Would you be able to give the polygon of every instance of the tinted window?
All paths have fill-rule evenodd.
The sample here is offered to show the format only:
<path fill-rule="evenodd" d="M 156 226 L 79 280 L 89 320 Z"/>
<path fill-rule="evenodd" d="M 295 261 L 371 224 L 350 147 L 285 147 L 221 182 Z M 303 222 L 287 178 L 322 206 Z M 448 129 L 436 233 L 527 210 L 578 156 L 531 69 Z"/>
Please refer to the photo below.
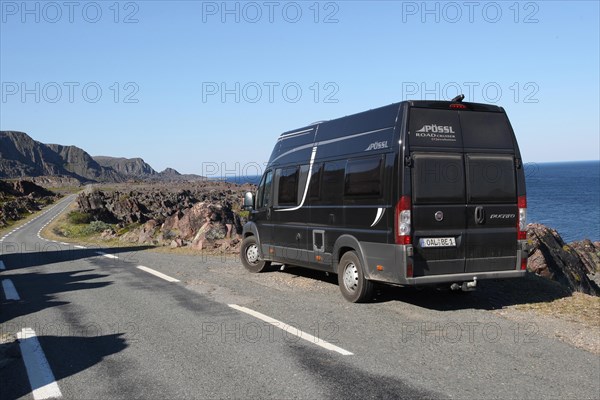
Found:
<path fill-rule="evenodd" d="M 462 129 L 463 141 L 465 147 L 478 148 L 503 149 L 513 149 L 513 145 L 512 132 L 505 114 L 501 113 L 481 112 L 462 112 L 460 117 Z"/>
<path fill-rule="evenodd" d="M 271 199 L 272 174 L 272 171 L 268 171 L 262 179 L 257 192 L 257 199 L 256 203 L 257 205 L 257 209 L 259 209 L 270 205 Z"/>
<path fill-rule="evenodd" d="M 462 154 L 434 153 L 413 154 L 414 163 L 412 184 L 413 182 L 413 197 L 415 204 L 464 204 L 465 200 L 464 172 L 463 159 Z"/>
<path fill-rule="evenodd" d="M 410 134 L 409 138 L 411 146 L 442 147 L 462 147 L 462 139 L 460 131 L 459 112 L 452 110 L 447 110 L 412 108 L 410 114 Z"/>
<path fill-rule="evenodd" d="M 321 196 L 322 200 L 330 202 L 341 201 L 341 197 L 343 189 L 345 161 L 336 161 L 333 162 L 324 163 L 321 183 L 322 185 Z"/>
<path fill-rule="evenodd" d="M 475 203 L 514 203 L 516 200 L 516 185 L 514 164 L 514 160 L 513 156 L 507 155 L 482 155 L 469 154 L 466 156 L 467 162 L 468 186 L 468 201 Z"/>
<path fill-rule="evenodd" d="M 312 199 L 316 199 L 320 198 L 321 180 L 322 169 L 322 165 L 313 165 L 312 173 L 309 186 L 309 197 Z"/>
<path fill-rule="evenodd" d="M 278 173 L 279 177 L 278 184 L 278 204 L 296 204 L 297 200 L 298 188 L 298 170 L 297 166 L 292 168 L 287 168 L 283 169 Z"/>
<path fill-rule="evenodd" d="M 374 157 L 372 158 L 349 160 L 346 167 L 345 188 L 345 195 L 352 196 L 379 196 L 381 192 L 382 158 L 383 157 Z"/>

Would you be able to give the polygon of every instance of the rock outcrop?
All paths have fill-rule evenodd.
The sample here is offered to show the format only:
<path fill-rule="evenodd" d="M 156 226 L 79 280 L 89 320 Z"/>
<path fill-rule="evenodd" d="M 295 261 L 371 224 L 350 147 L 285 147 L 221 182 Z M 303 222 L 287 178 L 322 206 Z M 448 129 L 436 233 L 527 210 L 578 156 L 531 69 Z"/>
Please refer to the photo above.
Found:
<path fill-rule="evenodd" d="M 111 191 L 91 190 L 79 195 L 77 201 L 79 211 L 89 214 L 94 219 L 118 225 L 115 234 L 123 241 L 177 247 L 189 246 L 199 250 L 216 248 L 222 251 L 236 251 L 243 225 L 246 221 L 244 215 L 236 211 L 244 192 L 253 188 L 222 182 L 207 181 L 184 185 L 157 185 L 137 188 L 133 190 L 117 190 Z"/>
<path fill-rule="evenodd" d="M 31 182 L 23 180 L 11 181 L 9 182 L 0 180 L 0 228 L 8 225 L 9 222 L 21 219 L 25 216 L 39 210 L 44 206 L 51 203 L 57 198 L 56 194 Z"/>
<path fill-rule="evenodd" d="M 593 242 L 586 240 L 565 244 L 557 231 L 540 224 L 528 224 L 527 236 L 531 246 L 528 262 L 528 269 L 536 274 L 556 281 L 573 291 L 600 296 L 600 242 Z"/>

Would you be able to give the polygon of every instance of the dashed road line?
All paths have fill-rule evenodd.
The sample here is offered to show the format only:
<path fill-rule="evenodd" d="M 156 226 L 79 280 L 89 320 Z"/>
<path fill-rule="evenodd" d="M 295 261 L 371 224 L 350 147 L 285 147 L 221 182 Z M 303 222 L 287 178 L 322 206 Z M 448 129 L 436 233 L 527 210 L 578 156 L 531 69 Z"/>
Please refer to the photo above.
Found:
<path fill-rule="evenodd" d="M 97 251 L 96 254 L 109 258 L 114 259 L 118 259 L 118 256 L 111 254 L 103 252 Z"/>
<path fill-rule="evenodd" d="M 2 285 L 5 295 L 6 300 L 19 301 L 20 297 L 13 283 L 10 279 L 3 279 L 2 281 Z"/>
<path fill-rule="evenodd" d="M 137 268 L 141 270 L 156 276 L 169 282 L 180 282 L 180 280 L 176 279 L 157 271 L 147 267 L 143 266 L 137 266 Z"/>
<path fill-rule="evenodd" d="M 292 334 L 298 337 L 328 350 L 336 352 L 343 355 L 353 355 L 353 353 L 332 344 L 324 340 L 300 330 L 283 322 L 277 320 L 258 312 L 248 308 L 234 304 L 228 304 L 229 307 L 250 315 L 283 330 L 288 334 Z"/>
<path fill-rule="evenodd" d="M 86 249 L 86 248 L 85 246 L 77 245 L 72 246 L 75 248 L 82 249 Z"/>
<path fill-rule="evenodd" d="M 33 398 L 36 400 L 43 400 L 53 398 L 61 398 L 62 394 L 53 374 L 46 357 L 40 344 L 35 332 L 32 328 L 23 328 L 17 335 L 21 352 L 26 369 L 32 391 Z"/>

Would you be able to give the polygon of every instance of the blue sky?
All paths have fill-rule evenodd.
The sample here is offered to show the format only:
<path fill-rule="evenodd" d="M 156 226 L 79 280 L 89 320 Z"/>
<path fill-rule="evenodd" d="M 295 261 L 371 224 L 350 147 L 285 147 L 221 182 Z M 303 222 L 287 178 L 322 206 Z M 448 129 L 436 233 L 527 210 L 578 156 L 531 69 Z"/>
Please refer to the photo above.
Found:
<path fill-rule="evenodd" d="M 467 95 L 466 101 L 489 102 L 506 108 L 518 138 L 525 162 L 600 159 L 599 6 L 597 1 L 499 2 L 344 1 L 340 2 L 205 2 L 197 1 L 73 2 L 1 1 L 0 54 L 0 130 L 22 130 L 41 142 L 77 145 L 92 154 L 143 158 L 159 171 L 169 166 L 185 173 L 253 172 L 247 165 L 264 164 L 279 133 L 319 120 L 331 119 L 410 98 L 441 99 L 454 96 L 459 89 Z"/>

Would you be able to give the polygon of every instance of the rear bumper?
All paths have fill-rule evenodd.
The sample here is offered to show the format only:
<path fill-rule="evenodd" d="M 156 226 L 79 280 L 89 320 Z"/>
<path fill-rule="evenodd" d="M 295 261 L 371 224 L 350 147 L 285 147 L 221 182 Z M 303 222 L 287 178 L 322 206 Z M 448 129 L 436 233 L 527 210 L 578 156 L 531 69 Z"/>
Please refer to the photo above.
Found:
<path fill-rule="evenodd" d="M 525 276 L 526 271 L 521 269 L 521 260 L 527 258 L 528 250 L 526 241 L 520 241 L 516 253 L 514 269 L 509 269 L 466 272 L 429 275 L 414 277 L 407 276 L 408 265 L 412 264 L 413 252 L 412 245 L 396 245 L 361 242 L 361 249 L 366 267 L 366 272 L 367 279 L 375 281 L 408 286 L 431 285 L 446 283 L 458 283 L 471 281 L 475 278 L 479 280 L 490 279 L 501 279 L 520 278 Z"/>
<path fill-rule="evenodd" d="M 489 279 L 498 279 L 519 278 L 525 276 L 526 271 L 521 270 L 511 270 L 507 271 L 500 271 L 482 272 L 458 274 L 434 275 L 412 278 L 406 278 L 406 284 L 415 286 L 422 285 L 427 285 L 445 283 L 449 283 L 471 281 L 475 278 L 478 280 Z"/>

